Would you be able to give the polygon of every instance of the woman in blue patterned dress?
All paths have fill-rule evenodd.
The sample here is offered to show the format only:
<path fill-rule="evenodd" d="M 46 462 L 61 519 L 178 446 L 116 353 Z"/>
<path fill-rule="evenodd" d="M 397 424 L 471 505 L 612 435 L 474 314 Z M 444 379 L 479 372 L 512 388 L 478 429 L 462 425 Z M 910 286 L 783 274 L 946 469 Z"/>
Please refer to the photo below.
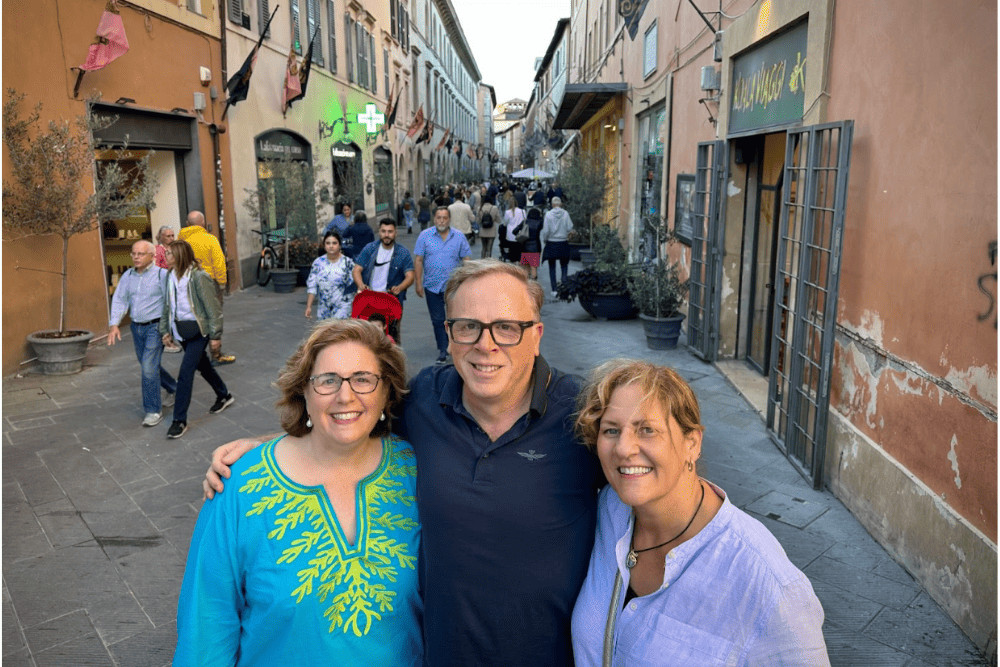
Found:
<path fill-rule="evenodd" d="M 370 665 L 419 666 L 422 660 L 421 601 L 418 592 L 417 558 L 420 533 L 415 498 L 416 467 L 412 446 L 391 434 L 390 426 L 406 392 L 404 354 L 374 323 L 348 318 L 320 324 L 287 362 L 276 384 L 283 393 L 278 405 L 286 434 L 254 449 L 232 466 L 233 490 L 204 503 L 192 538 L 178 608 L 178 641 L 173 665 Z"/>
<path fill-rule="evenodd" d="M 333 318 L 341 319 L 350 317 L 352 302 L 356 288 L 352 274 L 354 263 L 352 259 L 342 254 L 341 237 L 339 231 L 333 230 L 326 233 L 324 237 L 324 247 L 326 254 L 314 260 L 307 282 L 307 303 L 305 313 L 306 319 L 311 318 L 314 299 L 317 303 L 316 320 L 322 320 Z"/>

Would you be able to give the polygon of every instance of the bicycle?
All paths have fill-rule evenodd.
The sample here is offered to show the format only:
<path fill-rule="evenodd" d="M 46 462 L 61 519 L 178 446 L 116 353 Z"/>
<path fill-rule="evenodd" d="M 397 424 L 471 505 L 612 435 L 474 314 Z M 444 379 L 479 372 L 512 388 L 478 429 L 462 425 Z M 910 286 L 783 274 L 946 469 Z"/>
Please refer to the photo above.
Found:
<path fill-rule="evenodd" d="M 272 245 L 272 242 L 283 242 L 285 233 L 283 229 L 264 232 L 257 230 L 250 230 L 262 236 L 262 241 L 264 245 L 261 251 L 257 267 L 256 276 L 258 285 L 265 287 L 270 280 L 272 269 L 277 265 L 279 258 L 278 252 L 280 251 L 278 244 Z"/>

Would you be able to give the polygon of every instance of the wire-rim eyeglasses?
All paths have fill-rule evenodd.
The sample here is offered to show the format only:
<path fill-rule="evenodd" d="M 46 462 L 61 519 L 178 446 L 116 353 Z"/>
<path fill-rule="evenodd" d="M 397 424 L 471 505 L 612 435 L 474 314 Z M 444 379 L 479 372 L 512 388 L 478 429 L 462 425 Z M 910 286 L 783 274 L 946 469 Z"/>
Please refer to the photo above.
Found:
<path fill-rule="evenodd" d="M 348 377 L 343 377 L 335 373 L 326 373 L 310 376 L 308 380 L 315 392 L 322 395 L 328 395 L 336 393 L 340 390 L 344 382 L 347 381 L 352 390 L 357 394 L 367 394 L 375 391 L 382 376 L 368 372 L 357 372 Z"/>

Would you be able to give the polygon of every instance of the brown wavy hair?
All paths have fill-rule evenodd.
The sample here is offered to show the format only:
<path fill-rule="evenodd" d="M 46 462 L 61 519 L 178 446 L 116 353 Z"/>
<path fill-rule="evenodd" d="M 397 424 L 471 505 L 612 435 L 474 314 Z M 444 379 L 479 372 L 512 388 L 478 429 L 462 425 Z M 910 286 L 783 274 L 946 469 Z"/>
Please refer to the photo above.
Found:
<path fill-rule="evenodd" d="M 640 405 L 645 406 L 652 401 L 659 401 L 664 413 L 674 418 L 685 436 L 694 431 L 705 431 L 700 421 L 700 408 L 694 392 L 685 380 L 672 369 L 644 361 L 629 359 L 612 359 L 595 368 L 591 373 L 578 398 L 578 410 L 575 426 L 578 437 L 591 451 L 595 450 L 602 417 L 610 402 L 612 394 L 617 388 L 633 384 L 639 384 L 643 398 Z"/>
<path fill-rule="evenodd" d="M 195 257 L 193 249 L 187 241 L 183 240 L 175 240 L 166 246 L 170 249 L 174 263 L 173 268 L 178 278 L 182 278 L 191 266 L 201 268 L 199 261 Z"/>
<path fill-rule="evenodd" d="M 403 398 L 408 391 L 406 384 L 406 358 L 401 348 L 393 343 L 377 325 L 361 319 L 326 320 L 318 324 L 287 361 L 275 384 L 282 394 L 276 405 L 278 409 L 282 427 L 291 436 L 302 437 L 312 430 L 306 424 L 308 417 L 304 393 L 311 388 L 309 381 L 319 353 L 331 345 L 347 342 L 357 342 L 369 349 L 378 360 L 381 379 L 388 389 L 385 410 L 387 420 L 377 421 L 370 435 L 375 438 L 390 434 L 392 419 L 399 414 Z"/>

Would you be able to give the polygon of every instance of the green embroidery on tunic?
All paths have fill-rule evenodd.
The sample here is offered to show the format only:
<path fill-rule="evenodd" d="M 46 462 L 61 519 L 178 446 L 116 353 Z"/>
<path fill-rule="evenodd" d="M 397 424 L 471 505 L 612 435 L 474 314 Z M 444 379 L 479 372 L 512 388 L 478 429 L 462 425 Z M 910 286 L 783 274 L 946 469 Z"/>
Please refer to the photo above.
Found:
<path fill-rule="evenodd" d="M 386 439 L 382 447 L 390 448 L 386 470 L 364 486 L 364 517 L 358 516 L 360 527 L 362 520 L 368 522 L 367 537 L 359 531 L 358 540 L 365 540 L 359 555 L 344 557 L 332 526 L 321 506 L 320 496 L 314 493 L 298 493 L 289 490 L 279 482 L 266 457 L 243 473 L 248 478 L 238 492 L 262 495 L 247 513 L 247 517 L 271 511 L 276 515 L 268 539 L 283 541 L 288 531 L 295 531 L 302 523 L 309 526 L 283 550 L 277 564 L 289 564 L 307 556 L 307 566 L 297 572 L 299 586 L 291 592 L 297 603 L 315 592 L 320 602 L 331 601 L 323 616 L 330 621 L 329 632 L 341 628 L 360 637 L 368 633 L 374 620 L 380 620 L 383 613 L 392 611 L 396 592 L 385 585 L 395 583 L 399 568 L 416 569 L 417 555 L 410 553 L 410 544 L 388 537 L 387 533 L 398 530 L 413 531 L 419 524 L 410 517 L 392 511 L 392 505 L 413 506 L 414 498 L 399 479 L 416 476 L 412 450 L 396 451 Z"/>

